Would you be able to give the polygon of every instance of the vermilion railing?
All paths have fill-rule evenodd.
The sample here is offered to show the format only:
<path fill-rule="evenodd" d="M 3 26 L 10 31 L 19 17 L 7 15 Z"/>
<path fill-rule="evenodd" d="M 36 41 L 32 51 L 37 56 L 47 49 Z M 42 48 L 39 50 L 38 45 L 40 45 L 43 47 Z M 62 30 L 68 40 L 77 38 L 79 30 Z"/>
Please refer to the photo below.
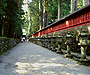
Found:
<path fill-rule="evenodd" d="M 90 24 L 90 5 L 88 5 L 72 13 L 58 21 L 52 24 L 51 24 L 44 29 L 41 30 L 34 34 L 30 36 L 31 38 L 42 35 L 55 32 L 63 30 L 72 28 L 76 27 Z"/>

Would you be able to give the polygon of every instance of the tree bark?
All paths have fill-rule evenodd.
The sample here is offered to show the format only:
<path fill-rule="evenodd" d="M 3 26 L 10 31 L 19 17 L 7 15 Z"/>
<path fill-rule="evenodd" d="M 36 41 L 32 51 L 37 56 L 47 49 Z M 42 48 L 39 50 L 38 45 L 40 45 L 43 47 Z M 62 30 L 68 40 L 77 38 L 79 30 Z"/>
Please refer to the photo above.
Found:
<path fill-rule="evenodd" d="M 90 0 L 83 0 L 83 6 L 85 6 L 89 4 L 90 2 Z"/>
<path fill-rule="evenodd" d="M 12 22 L 10 18 L 10 15 L 8 18 L 9 29 L 8 32 L 8 37 L 11 38 L 12 38 L 12 23 L 11 25 Z"/>
<path fill-rule="evenodd" d="M 71 13 L 77 10 L 77 0 L 71 0 Z"/>
<path fill-rule="evenodd" d="M 31 22 L 30 29 L 30 34 L 32 31 L 32 18 L 31 20 L 32 15 L 30 15 L 30 24 Z"/>
<path fill-rule="evenodd" d="M 62 19 L 61 18 L 61 0 L 58 0 L 58 20 Z"/>
<path fill-rule="evenodd" d="M 2 22 L 1 24 L 2 20 L 2 16 L 0 14 L 0 36 L 2 36 Z"/>
<path fill-rule="evenodd" d="M 42 0 L 39 0 L 39 10 L 40 16 L 39 14 L 40 22 L 40 31 L 43 27 L 43 13 L 42 4 Z"/>
<path fill-rule="evenodd" d="M 46 8 L 47 8 L 47 2 L 48 1 L 44 0 L 44 5 L 45 3 L 44 8 L 44 19 L 43 28 L 45 28 L 48 24 L 48 12 Z"/>
<path fill-rule="evenodd" d="M 4 36 L 5 26 L 4 27 L 5 23 L 4 21 L 5 19 L 4 14 L 2 17 L 2 36 Z"/>
<path fill-rule="evenodd" d="M 4 25 L 4 36 L 7 36 L 8 25 L 7 24 L 7 16 L 5 14 Z M 6 23 L 5 24 L 5 22 L 6 22 Z"/>

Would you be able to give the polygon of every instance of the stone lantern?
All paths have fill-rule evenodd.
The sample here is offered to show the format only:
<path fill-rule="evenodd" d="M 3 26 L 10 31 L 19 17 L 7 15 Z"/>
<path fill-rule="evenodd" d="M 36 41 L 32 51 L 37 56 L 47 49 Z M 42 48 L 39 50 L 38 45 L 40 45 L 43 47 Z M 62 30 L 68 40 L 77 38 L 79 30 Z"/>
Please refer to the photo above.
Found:
<path fill-rule="evenodd" d="M 48 45 L 48 34 L 45 34 L 44 43 L 44 44 L 47 49 Z"/>
<path fill-rule="evenodd" d="M 50 46 L 50 50 L 54 49 L 53 48 L 53 35 L 52 33 L 50 38 L 51 40 Z"/>
<path fill-rule="evenodd" d="M 34 44 L 36 44 L 36 37 L 34 37 Z"/>
<path fill-rule="evenodd" d="M 42 43 L 42 36 L 40 36 L 40 38 L 38 39 L 40 39 L 39 43 L 41 44 L 39 44 L 41 47 Z"/>
<path fill-rule="evenodd" d="M 88 42 L 88 35 L 85 31 L 84 29 L 81 34 L 80 32 L 79 39 L 79 43 L 77 44 L 81 46 L 81 59 L 86 59 L 86 54 L 87 46 L 89 45 Z"/>
<path fill-rule="evenodd" d="M 32 38 L 32 43 L 34 43 L 34 39 L 36 38 Z"/>
<path fill-rule="evenodd" d="M 71 46 L 73 43 L 73 37 L 70 33 L 69 31 L 67 36 L 66 34 L 66 40 L 65 44 L 67 45 L 67 55 L 66 53 L 65 57 L 72 57 L 70 50 L 71 50 Z"/>
<path fill-rule="evenodd" d="M 38 37 L 34 37 L 36 38 L 36 44 L 38 44 Z"/>
<path fill-rule="evenodd" d="M 41 46 L 43 46 L 43 34 L 41 37 Z"/>
<path fill-rule="evenodd" d="M 42 40 L 40 40 L 41 36 L 39 36 L 38 39 L 38 45 L 41 45 L 40 41 Z"/>
<path fill-rule="evenodd" d="M 51 36 L 49 34 L 48 39 L 48 49 L 51 49 Z"/>
<path fill-rule="evenodd" d="M 42 41 L 42 46 L 45 47 L 45 36 L 43 34 Z"/>
<path fill-rule="evenodd" d="M 53 36 L 52 38 L 53 48 L 52 46 L 52 51 L 56 51 L 56 47 L 55 49 L 56 45 L 56 36 Z"/>
<path fill-rule="evenodd" d="M 63 52 L 61 50 L 61 45 L 63 41 L 62 38 L 64 37 L 60 35 L 56 38 L 58 38 L 58 48 L 57 53 L 63 54 Z"/>

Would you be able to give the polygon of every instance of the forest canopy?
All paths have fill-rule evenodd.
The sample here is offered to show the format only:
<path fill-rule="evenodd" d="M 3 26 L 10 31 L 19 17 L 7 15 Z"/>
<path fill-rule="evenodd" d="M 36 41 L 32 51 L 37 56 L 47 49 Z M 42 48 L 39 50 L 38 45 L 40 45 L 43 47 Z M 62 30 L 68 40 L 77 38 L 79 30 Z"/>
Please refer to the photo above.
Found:
<path fill-rule="evenodd" d="M 0 36 L 3 36 L 11 38 L 21 38 L 22 36 L 22 29 L 25 29 L 26 31 L 26 35 L 27 37 L 40 30 L 44 28 L 54 22 L 57 21 L 62 18 L 76 10 L 78 10 L 80 8 L 86 5 L 90 2 L 90 0 L 32 0 L 32 2 L 31 2 L 28 0 L 0 0 Z M 22 8 L 22 4 L 23 6 L 24 4 L 28 6 L 27 12 L 26 10 L 25 12 Z M 26 3 L 23 3 L 23 1 L 26 1 Z M 74 8 L 75 10 L 73 10 Z"/>

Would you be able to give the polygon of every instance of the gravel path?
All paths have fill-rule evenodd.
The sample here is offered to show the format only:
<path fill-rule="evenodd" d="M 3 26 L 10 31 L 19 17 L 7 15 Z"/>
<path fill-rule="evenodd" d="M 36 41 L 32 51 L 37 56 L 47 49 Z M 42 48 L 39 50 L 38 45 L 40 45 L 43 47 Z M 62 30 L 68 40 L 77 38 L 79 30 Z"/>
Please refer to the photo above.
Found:
<path fill-rule="evenodd" d="M 71 59 L 65 58 L 64 59 L 64 55 L 56 54 L 56 53 L 49 50 L 40 46 L 36 45 L 32 43 L 21 43 L 19 44 L 15 47 L 13 48 L 9 51 L 0 57 L 0 75 L 90 75 L 90 68 L 82 65 L 78 65 L 77 63 L 78 62 Z"/>

